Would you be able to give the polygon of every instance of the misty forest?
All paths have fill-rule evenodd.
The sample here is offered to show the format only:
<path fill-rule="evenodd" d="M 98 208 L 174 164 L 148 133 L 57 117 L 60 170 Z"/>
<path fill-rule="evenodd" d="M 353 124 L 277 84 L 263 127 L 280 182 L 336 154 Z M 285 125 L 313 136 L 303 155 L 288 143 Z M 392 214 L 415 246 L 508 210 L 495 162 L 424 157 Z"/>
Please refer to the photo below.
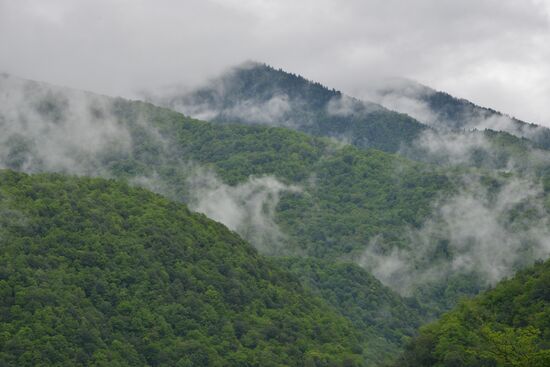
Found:
<path fill-rule="evenodd" d="M 345 92 L 264 62 L 244 61 L 192 84 L 179 83 L 178 77 L 166 88 L 153 84 L 124 97 L 41 79 L 40 73 L 18 73 L 0 63 L 8 72 L 0 74 L 0 366 L 185 366 L 544 367 L 550 366 L 550 226 L 550 129 L 480 105 L 406 78 L 387 78 L 369 85 L 367 93 Z M 180 73 L 194 73 L 182 67 Z"/>

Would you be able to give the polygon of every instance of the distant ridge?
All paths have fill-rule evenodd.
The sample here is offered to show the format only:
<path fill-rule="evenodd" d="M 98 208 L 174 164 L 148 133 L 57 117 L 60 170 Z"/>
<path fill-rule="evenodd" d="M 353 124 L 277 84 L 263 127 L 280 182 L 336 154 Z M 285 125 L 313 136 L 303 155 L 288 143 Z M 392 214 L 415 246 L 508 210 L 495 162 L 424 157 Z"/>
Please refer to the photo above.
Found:
<path fill-rule="evenodd" d="M 169 107 L 190 116 L 220 123 L 258 124 L 287 127 L 317 136 L 333 137 L 363 148 L 375 148 L 390 152 L 397 152 L 403 143 L 412 140 L 427 127 L 407 115 L 388 110 L 379 104 L 361 101 L 294 74 L 261 63 L 247 62 L 210 81 L 204 86 L 190 92 L 175 90 L 166 95 L 151 97 L 152 102 Z"/>

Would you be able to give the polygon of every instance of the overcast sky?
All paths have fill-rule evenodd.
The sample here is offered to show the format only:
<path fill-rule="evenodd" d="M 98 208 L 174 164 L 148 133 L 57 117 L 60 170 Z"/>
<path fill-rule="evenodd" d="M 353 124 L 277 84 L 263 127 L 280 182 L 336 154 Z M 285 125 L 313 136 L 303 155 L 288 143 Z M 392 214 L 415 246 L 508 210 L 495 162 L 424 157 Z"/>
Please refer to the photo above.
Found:
<path fill-rule="evenodd" d="M 550 126 L 550 0 L 229 0 L 0 0 L 0 71 L 20 76 L 112 95 L 132 96 L 136 90 L 180 83 L 197 83 L 245 60 L 261 61 L 297 73 L 353 95 L 361 96 L 375 77 L 400 76 L 414 79 L 430 86 L 496 109 L 528 121 Z"/>

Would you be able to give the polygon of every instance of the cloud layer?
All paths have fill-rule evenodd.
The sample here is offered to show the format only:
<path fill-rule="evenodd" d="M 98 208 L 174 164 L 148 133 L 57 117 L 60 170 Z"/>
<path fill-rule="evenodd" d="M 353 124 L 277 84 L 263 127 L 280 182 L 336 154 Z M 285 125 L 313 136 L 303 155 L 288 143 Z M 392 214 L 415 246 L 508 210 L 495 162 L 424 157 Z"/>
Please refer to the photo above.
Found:
<path fill-rule="evenodd" d="M 0 70 L 22 76 L 109 94 L 129 96 L 136 90 L 181 82 L 193 84 L 247 59 L 264 61 L 361 97 L 374 78 L 391 75 L 407 77 L 529 121 L 550 125 L 549 85 L 550 75 L 550 0 L 470 0 L 460 1 L 418 0 L 405 2 L 396 0 L 339 1 L 216 0 L 199 1 L 151 0 L 80 0 L 16 1 L 0 0 Z"/>

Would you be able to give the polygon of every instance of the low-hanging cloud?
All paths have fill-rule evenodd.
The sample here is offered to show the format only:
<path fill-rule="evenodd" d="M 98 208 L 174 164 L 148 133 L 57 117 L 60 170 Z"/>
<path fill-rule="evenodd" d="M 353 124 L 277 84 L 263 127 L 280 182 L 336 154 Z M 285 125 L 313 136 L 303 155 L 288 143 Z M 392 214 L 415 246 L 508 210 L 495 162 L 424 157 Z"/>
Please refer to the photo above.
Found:
<path fill-rule="evenodd" d="M 262 101 L 254 99 L 245 99 L 237 101 L 234 105 L 227 107 L 212 105 L 205 103 L 196 103 L 191 100 L 188 100 L 173 104 L 169 104 L 169 106 L 179 112 L 197 119 L 209 121 L 219 119 L 229 122 L 237 122 L 249 124 L 254 124 L 285 127 L 291 127 L 298 125 L 289 114 L 296 107 L 295 104 L 290 102 L 288 96 L 284 94 L 277 94 L 266 101 Z M 156 102 L 163 104 L 162 100 Z"/>
<path fill-rule="evenodd" d="M 284 117 L 291 109 L 290 103 L 287 95 L 281 94 L 283 95 L 275 95 L 267 101 L 258 103 L 258 102 L 251 100 L 240 101 L 234 106 L 227 110 L 224 110 L 225 119 L 229 120 L 233 118 L 259 124 L 281 125 L 293 124 Z"/>
<path fill-rule="evenodd" d="M 411 158 L 449 166 L 475 166 L 493 169 L 493 184 L 489 184 L 471 170 L 463 176 L 460 190 L 451 196 L 442 198 L 434 203 L 432 216 L 418 228 L 410 228 L 405 236 L 407 244 L 404 248 L 388 248 L 382 236 L 372 239 L 359 262 L 371 270 L 383 282 L 405 295 L 411 295 L 418 289 L 435 285 L 460 275 L 474 276 L 480 289 L 492 284 L 539 259 L 546 259 L 550 254 L 550 226 L 544 191 L 539 178 L 540 170 L 550 166 L 550 153 L 536 148 L 530 141 L 515 139 L 516 146 L 510 146 L 509 142 L 514 140 L 509 134 L 519 137 L 536 138 L 540 132 L 528 125 L 520 125 L 510 117 L 479 110 L 463 111 L 459 126 L 430 108 L 424 97 L 433 91 L 415 83 L 408 83 L 391 86 L 392 94 L 385 90 L 376 100 L 386 106 L 410 115 L 431 126 L 407 146 L 402 146 L 400 153 Z M 504 177 L 499 176 L 498 171 L 515 172 Z M 490 171 L 486 170 L 483 175 L 491 175 Z"/>
<path fill-rule="evenodd" d="M 550 153 L 538 150 L 526 144 L 521 154 L 508 151 L 506 147 L 501 146 L 487 135 L 493 133 L 475 130 L 458 132 L 454 131 L 446 131 L 426 130 L 410 143 L 402 146 L 399 153 L 407 157 L 413 159 L 441 165 L 450 166 L 481 167 L 506 171 L 512 171 L 533 173 L 537 168 L 550 163 Z"/>
<path fill-rule="evenodd" d="M 408 247 L 400 249 L 384 250 L 383 238 L 374 239 L 362 256 L 360 263 L 372 271 L 382 282 L 405 295 L 409 295 L 423 285 L 440 282 L 450 276 L 458 274 L 476 274 L 478 281 L 478 286 L 482 287 L 493 284 L 517 270 L 541 258 L 547 258 L 550 254 L 550 225 L 541 186 L 530 180 L 517 178 L 509 179 L 499 188 L 487 187 L 477 177 L 467 176 L 464 189 L 447 199 L 443 199 L 434 205 L 434 215 L 419 228 L 408 230 Z"/>
<path fill-rule="evenodd" d="M 358 101 L 348 96 L 343 95 L 341 96 L 332 98 L 328 103 L 326 107 L 328 114 L 333 116 L 346 117 L 358 113 L 359 111 Z"/>
<path fill-rule="evenodd" d="M 69 89 L 59 89 L 7 76 L 0 76 L 0 127 L 2 131 L 0 138 L 0 167 L 17 169 L 25 172 L 58 171 L 79 174 L 86 174 L 99 169 L 99 161 L 102 155 L 118 152 L 122 154 L 129 151 L 132 143 L 128 129 L 117 121 L 111 113 L 111 101 L 103 97 Z"/>
<path fill-rule="evenodd" d="M 276 254 L 282 250 L 285 237 L 276 223 L 275 212 L 281 194 L 288 192 L 298 192 L 302 190 L 298 187 L 284 184 L 273 176 L 251 177 L 246 181 L 235 186 L 231 186 L 223 183 L 212 170 L 197 168 L 189 177 L 186 184 L 189 195 L 189 204 L 190 208 L 224 224 L 241 235 L 252 243 L 261 251 L 271 254 Z"/>
<path fill-rule="evenodd" d="M 431 126 L 438 125 L 438 116 L 422 98 L 434 92 L 418 83 L 400 78 L 387 78 L 385 79 L 380 79 L 370 84 L 368 90 L 363 91 L 362 97 L 377 103 L 391 110 L 404 113 L 427 125 Z"/>

